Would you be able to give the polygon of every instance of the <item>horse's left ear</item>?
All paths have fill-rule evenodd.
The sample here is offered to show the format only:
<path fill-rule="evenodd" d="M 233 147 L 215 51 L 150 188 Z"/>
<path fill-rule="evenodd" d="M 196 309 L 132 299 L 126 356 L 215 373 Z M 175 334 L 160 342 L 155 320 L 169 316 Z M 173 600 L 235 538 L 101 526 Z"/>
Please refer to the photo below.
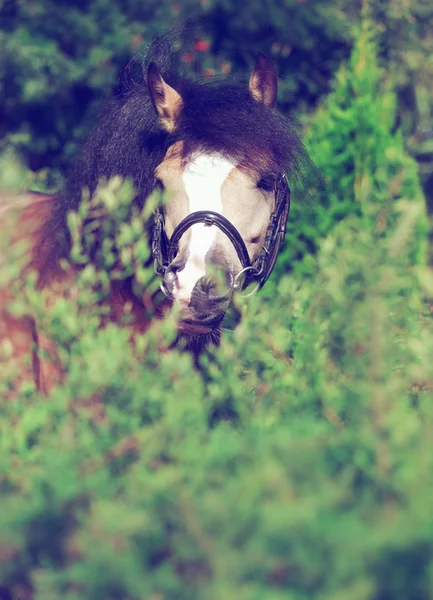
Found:
<path fill-rule="evenodd" d="M 249 82 L 249 89 L 253 98 L 271 108 L 275 106 L 277 95 L 277 76 L 275 68 L 271 60 L 267 57 L 263 53 L 259 52 L 256 59 L 256 63 Z"/>
<path fill-rule="evenodd" d="M 159 72 L 156 64 L 152 62 L 148 67 L 147 76 L 147 84 L 150 97 L 153 105 L 162 125 L 166 131 L 171 132 L 175 129 L 177 120 L 182 108 L 182 98 L 176 90 L 167 84 Z"/>

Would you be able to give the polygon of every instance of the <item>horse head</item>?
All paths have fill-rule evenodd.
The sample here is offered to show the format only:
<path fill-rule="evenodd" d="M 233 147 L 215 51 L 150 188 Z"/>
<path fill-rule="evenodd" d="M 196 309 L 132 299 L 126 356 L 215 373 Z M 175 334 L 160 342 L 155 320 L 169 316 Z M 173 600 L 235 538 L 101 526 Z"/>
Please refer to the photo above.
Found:
<path fill-rule="evenodd" d="M 147 69 L 147 88 L 156 114 L 170 141 L 163 159 L 155 170 L 155 186 L 165 191 L 168 199 L 157 216 L 159 229 L 154 237 L 154 250 L 163 279 L 162 289 L 177 305 L 179 312 L 178 328 L 187 335 L 206 335 L 218 328 L 229 306 L 235 291 L 240 291 L 251 284 L 254 290 L 262 286 L 272 270 L 284 235 L 289 206 L 290 194 L 278 157 L 279 123 L 274 110 L 277 94 L 277 76 L 272 62 L 263 54 L 259 54 L 247 88 L 201 86 L 201 97 L 196 89 L 177 90 L 166 82 L 153 62 Z M 272 127 L 277 128 L 272 136 Z"/>

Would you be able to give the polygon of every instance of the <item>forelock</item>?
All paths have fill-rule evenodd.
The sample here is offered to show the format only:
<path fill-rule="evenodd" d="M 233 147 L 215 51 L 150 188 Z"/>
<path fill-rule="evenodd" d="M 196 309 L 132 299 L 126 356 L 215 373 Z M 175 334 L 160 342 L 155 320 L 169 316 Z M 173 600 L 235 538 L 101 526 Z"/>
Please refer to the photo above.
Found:
<path fill-rule="evenodd" d="M 213 84 L 186 84 L 182 92 L 184 105 L 176 134 L 183 142 L 183 153 L 185 158 L 199 151 L 214 153 L 221 153 L 240 165 L 260 172 L 267 168 L 279 172 L 292 171 L 303 152 L 302 144 L 292 125 L 278 112 L 265 106 L 251 97 L 248 88 L 238 85 L 219 83 Z"/>

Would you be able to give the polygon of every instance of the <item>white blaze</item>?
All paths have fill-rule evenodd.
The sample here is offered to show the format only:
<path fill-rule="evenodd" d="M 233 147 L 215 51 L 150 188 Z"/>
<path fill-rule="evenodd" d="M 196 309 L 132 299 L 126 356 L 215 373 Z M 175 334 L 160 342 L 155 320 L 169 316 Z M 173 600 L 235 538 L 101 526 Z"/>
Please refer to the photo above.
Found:
<path fill-rule="evenodd" d="M 223 215 L 223 209 L 221 195 L 221 187 L 229 174 L 236 165 L 220 155 L 211 155 L 201 154 L 188 164 L 183 175 L 183 180 L 189 202 L 188 214 L 203 210 L 210 210 Z M 205 258 L 216 238 L 217 227 L 199 223 L 191 226 L 190 231 L 191 236 L 188 248 L 189 255 L 185 267 L 177 273 L 177 283 L 174 293 L 175 299 L 186 300 L 190 298 L 194 286 L 198 280 L 206 274 Z"/>

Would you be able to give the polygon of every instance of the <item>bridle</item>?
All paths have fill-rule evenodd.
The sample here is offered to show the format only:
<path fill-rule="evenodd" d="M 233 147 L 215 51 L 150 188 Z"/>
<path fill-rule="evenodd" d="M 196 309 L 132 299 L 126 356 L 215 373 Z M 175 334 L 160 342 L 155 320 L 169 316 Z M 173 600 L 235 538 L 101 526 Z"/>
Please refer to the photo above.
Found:
<path fill-rule="evenodd" d="M 243 268 L 234 277 L 232 289 L 239 292 L 249 287 L 252 283 L 256 284 L 253 290 L 246 295 L 251 295 L 265 284 L 273 269 L 286 232 L 287 220 L 290 208 L 290 189 L 283 173 L 277 181 L 275 188 L 275 207 L 270 217 L 263 247 L 256 259 L 251 263 L 245 243 L 241 235 L 231 222 L 220 214 L 212 211 L 195 211 L 182 220 L 174 230 L 169 240 L 164 229 L 164 215 L 158 207 L 154 214 L 152 245 L 152 257 L 154 261 L 155 272 L 159 275 L 164 276 L 167 269 L 178 253 L 178 244 L 183 234 L 193 225 L 199 223 L 216 226 L 229 238 L 235 249 Z M 166 296 L 172 296 L 163 281 L 160 286 Z"/>

